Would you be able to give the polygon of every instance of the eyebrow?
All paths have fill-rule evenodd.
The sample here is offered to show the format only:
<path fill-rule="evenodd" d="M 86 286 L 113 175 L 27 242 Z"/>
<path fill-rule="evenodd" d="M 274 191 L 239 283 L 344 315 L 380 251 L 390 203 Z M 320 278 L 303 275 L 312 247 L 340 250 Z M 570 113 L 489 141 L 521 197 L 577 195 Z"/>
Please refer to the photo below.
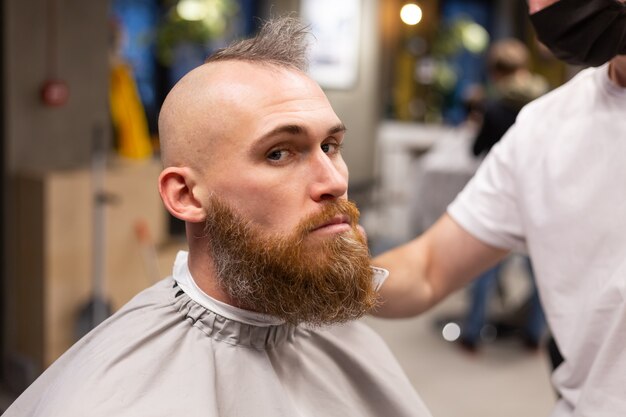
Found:
<path fill-rule="evenodd" d="M 292 135 L 298 135 L 306 133 L 306 129 L 300 125 L 290 124 L 279 126 L 267 133 L 262 136 L 259 140 L 259 142 L 277 135 L 285 133 Z M 342 132 L 345 132 L 347 129 L 343 123 L 338 123 L 332 127 L 327 131 L 327 135 L 331 135 Z"/>
<path fill-rule="evenodd" d="M 339 123 L 330 129 L 329 129 L 327 133 L 328 135 L 332 135 L 338 133 L 344 133 L 348 130 L 347 129 L 343 123 Z"/>

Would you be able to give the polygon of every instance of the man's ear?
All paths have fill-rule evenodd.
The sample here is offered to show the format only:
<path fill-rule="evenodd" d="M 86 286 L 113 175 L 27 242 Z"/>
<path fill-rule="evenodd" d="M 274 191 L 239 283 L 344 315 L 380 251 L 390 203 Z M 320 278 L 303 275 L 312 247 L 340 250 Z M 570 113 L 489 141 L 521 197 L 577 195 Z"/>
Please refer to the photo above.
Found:
<path fill-rule="evenodd" d="M 200 200 L 197 195 L 194 195 L 194 187 L 195 183 L 193 174 L 190 168 L 184 167 L 168 167 L 163 170 L 159 177 L 159 192 L 166 208 L 173 216 L 184 221 L 192 223 L 196 223 L 204 221 L 206 217 L 205 211 Z"/>

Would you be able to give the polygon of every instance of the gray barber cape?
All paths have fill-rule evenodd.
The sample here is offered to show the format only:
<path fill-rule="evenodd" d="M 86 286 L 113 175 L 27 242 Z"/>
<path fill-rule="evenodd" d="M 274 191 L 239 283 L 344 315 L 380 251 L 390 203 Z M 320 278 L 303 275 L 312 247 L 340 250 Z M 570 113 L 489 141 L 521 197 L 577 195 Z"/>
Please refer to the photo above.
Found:
<path fill-rule="evenodd" d="M 285 324 L 264 327 L 249 325 L 222 317 L 193 301 L 170 277 L 139 294 L 119 311 L 77 343 L 49 368 L 5 413 L 5 417 L 84 417 L 221 416 L 236 417 L 383 416 L 388 417 L 431 416 L 382 339 L 364 324 L 357 322 L 323 328 L 310 328 Z"/>

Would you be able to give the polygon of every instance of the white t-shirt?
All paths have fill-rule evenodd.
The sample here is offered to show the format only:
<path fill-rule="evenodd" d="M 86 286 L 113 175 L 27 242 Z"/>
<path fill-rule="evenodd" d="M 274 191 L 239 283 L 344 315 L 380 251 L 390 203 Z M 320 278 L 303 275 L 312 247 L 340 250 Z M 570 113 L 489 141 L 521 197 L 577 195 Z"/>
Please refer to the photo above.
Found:
<path fill-rule="evenodd" d="M 613 85 L 608 76 L 608 64 L 598 68 L 584 70 L 568 83 L 525 107 L 514 125 L 488 155 L 473 179 L 448 208 L 448 213 L 465 229 L 479 239 L 494 246 L 516 250 L 527 250 L 532 259 L 542 302 L 551 329 L 566 362 L 553 373 L 553 382 L 563 397 L 551 416 L 626 417 L 626 89 Z"/>

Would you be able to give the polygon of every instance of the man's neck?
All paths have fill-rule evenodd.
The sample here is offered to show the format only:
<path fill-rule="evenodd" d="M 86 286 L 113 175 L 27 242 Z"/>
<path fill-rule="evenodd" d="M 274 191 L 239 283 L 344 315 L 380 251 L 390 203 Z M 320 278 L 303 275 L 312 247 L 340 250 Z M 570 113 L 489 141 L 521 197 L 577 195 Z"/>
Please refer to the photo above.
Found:
<path fill-rule="evenodd" d="M 626 55 L 619 55 L 612 59 L 609 66 L 609 76 L 612 81 L 621 87 L 626 88 Z"/>
<path fill-rule="evenodd" d="M 188 263 L 189 270 L 194 281 L 198 287 L 208 296 L 216 300 L 236 307 L 240 307 L 237 302 L 225 293 L 218 284 L 215 270 L 213 266 L 212 260 L 204 258 L 209 255 L 203 254 L 199 254 L 190 247 Z"/>

